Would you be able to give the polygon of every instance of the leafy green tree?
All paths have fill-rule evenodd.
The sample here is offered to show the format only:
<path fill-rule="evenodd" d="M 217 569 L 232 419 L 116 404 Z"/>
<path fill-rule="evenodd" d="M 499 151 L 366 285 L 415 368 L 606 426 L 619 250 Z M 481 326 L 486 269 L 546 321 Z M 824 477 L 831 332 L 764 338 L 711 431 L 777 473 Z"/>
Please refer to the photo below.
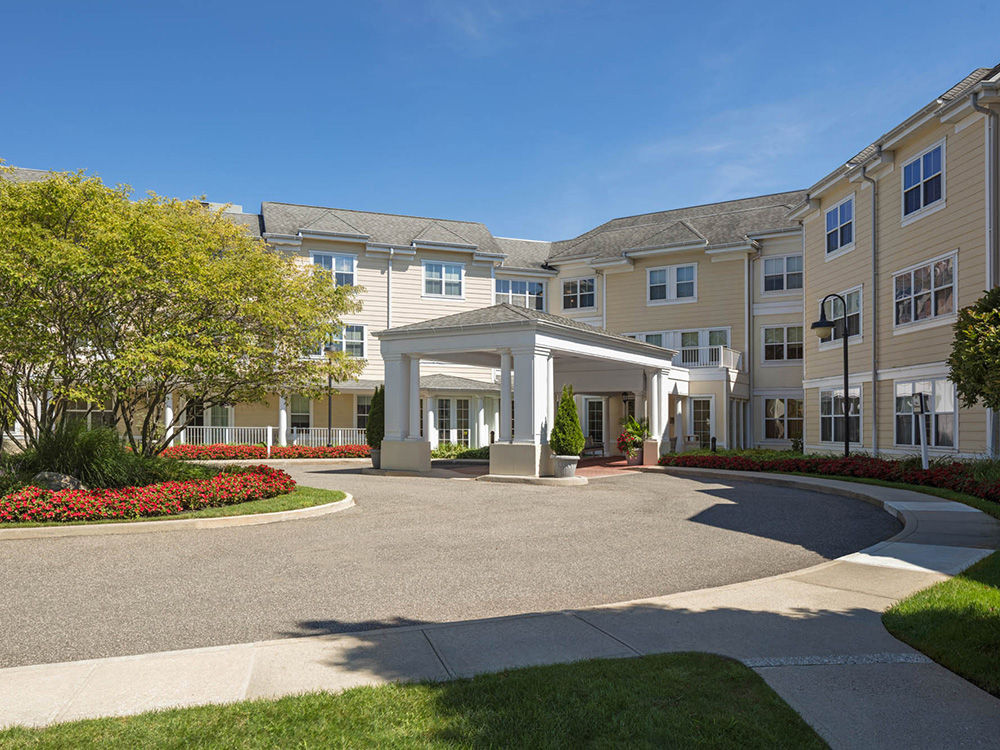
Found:
<path fill-rule="evenodd" d="M 328 276 L 312 273 L 226 217 L 223 210 L 209 211 L 201 201 L 168 199 L 153 195 L 134 201 L 128 186 L 110 187 L 83 173 L 52 173 L 40 181 L 21 181 L 0 171 L 0 359 L 0 418 L 23 431 L 22 447 L 34 445 L 41 434 L 50 434 L 67 418 L 67 409 L 74 401 L 110 411 L 134 450 L 152 456 L 163 449 L 172 435 L 192 422 L 195 410 L 182 408 L 188 402 L 207 408 L 217 405 L 260 401 L 273 392 L 319 395 L 328 372 L 338 381 L 356 377 L 364 363 L 340 353 L 331 358 L 302 356 L 305 351 L 318 351 L 340 325 L 340 317 L 359 308 L 355 288 L 335 287 Z M 164 403 L 174 395 L 174 419 L 164 425 Z"/>
<path fill-rule="evenodd" d="M 987 292 L 974 304 L 961 310 L 954 326 L 955 334 L 948 362 L 950 369 L 950 379 L 954 384 L 963 406 L 971 407 L 980 401 L 986 406 L 994 410 L 1000 410 L 1000 286 Z"/>
<path fill-rule="evenodd" d="M 572 456 L 581 454 L 585 446 L 585 441 L 578 416 L 571 386 L 567 385 L 563 387 L 554 423 L 549 436 L 549 446 L 556 455 Z"/>
<path fill-rule="evenodd" d="M 371 400 L 366 430 L 366 443 L 373 449 L 380 449 L 381 443 L 384 437 L 384 386 L 377 386 Z"/>

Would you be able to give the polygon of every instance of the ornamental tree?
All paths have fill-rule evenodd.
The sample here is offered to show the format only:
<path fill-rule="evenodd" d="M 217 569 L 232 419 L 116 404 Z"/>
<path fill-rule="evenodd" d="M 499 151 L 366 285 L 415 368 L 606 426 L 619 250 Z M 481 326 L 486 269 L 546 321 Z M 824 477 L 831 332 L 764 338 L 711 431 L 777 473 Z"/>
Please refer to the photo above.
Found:
<path fill-rule="evenodd" d="M 571 456 L 581 454 L 585 446 L 585 439 L 580 424 L 573 396 L 572 386 L 567 385 L 563 387 L 554 423 L 549 436 L 549 446 L 556 455 Z"/>
<path fill-rule="evenodd" d="M 318 350 L 341 325 L 340 317 L 359 308 L 355 287 L 335 287 L 328 275 L 313 274 L 227 218 L 223 210 L 208 210 L 201 201 L 163 198 L 154 194 L 134 201 L 129 186 L 111 187 L 84 173 L 52 173 L 40 181 L 24 182 L 0 171 L 0 370 L 0 428 L 24 434 L 18 445 L 28 447 L 67 418 L 67 407 L 74 401 L 110 411 L 133 449 L 149 456 L 164 450 L 171 435 L 193 422 L 196 410 L 182 408 L 189 402 L 202 407 L 260 401 L 273 392 L 319 395 L 327 373 L 339 381 L 356 377 L 364 363 L 337 352 L 333 357 L 304 357 L 304 352 Z M 174 395 L 174 417 L 164 425 L 165 399 Z"/>
<path fill-rule="evenodd" d="M 1000 411 L 1000 286 L 985 293 L 974 305 L 961 309 L 954 327 L 955 333 L 948 362 L 950 369 L 949 379 L 953 382 L 963 406 L 970 407 L 981 401 L 987 408 Z"/>
<path fill-rule="evenodd" d="M 384 437 L 384 386 L 377 386 L 371 399 L 368 418 L 366 428 L 366 442 L 371 449 L 378 450 Z"/>

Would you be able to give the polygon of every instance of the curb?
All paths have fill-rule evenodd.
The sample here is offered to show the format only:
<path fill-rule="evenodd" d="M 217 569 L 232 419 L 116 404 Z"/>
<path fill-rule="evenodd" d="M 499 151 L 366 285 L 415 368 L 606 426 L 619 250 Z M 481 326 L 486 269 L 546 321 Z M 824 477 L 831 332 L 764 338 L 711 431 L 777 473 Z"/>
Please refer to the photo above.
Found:
<path fill-rule="evenodd" d="M 530 484 L 548 486 L 583 486 L 589 483 L 587 478 L 583 476 L 577 476 L 561 478 L 559 477 L 533 477 L 509 475 L 486 474 L 475 477 L 477 481 L 500 483 Z"/>
<path fill-rule="evenodd" d="M 345 492 L 345 498 L 334 502 L 303 508 L 265 513 L 211 518 L 176 519 L 111 523 L 92 523 L 67 526 L 49 526 L 0 529 L 0 541 L 50 538 L 137 534 L 164 531 L 178 531 L 260 525 L 324 516 L 354 507 L 355 503 L 353 496 Z"/>

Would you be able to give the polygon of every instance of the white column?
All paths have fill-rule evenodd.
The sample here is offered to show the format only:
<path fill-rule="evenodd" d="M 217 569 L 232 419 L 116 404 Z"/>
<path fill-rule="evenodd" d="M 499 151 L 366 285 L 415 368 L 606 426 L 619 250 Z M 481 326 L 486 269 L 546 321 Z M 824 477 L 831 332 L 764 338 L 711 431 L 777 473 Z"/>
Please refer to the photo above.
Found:
<path fill-rule="evenodd" d="M 475 431 L 474 442 L 471 443 L 473 447 L 479 448 L 484 447 L 489 445 L 488 432 L 486 421 L 485 398 L 480 396 L 475 399 L 475 407 L 476 411 L 475 422 Z"/>
<path fill-rule="evenodd" d="M 554 356 L 550 354 L 547 360 L 547 373 L 545 393 L 546 403 L 546 425 L 544 442 L 548 445 L 548 438 L 554 425 L 556 406 L 556 400 L 554 374 Z"/>
<path fill-rule="evenodd" d="M 172 424 L 174 419 L 173 398 L 173 394 L 169 393 L 165 396 L 164 407 L 164 425 L 165 431 L 171 431 L 171 435 L 165 435 L 165 437 L 171 437 L 167 445 L 173 445 L 174 441 L 172 434 Z"/>
<path fill-rule="evenodd" d="M 548 403 L 544 395 L 548 388 L 548 366 L 549 350 L 528 349 L 514 351 L 514 397 L 515 427 L 514 442 L 541 444 L 548 411 Z"/>
<path fill-rule="evenodd" d="M 280 446 L 287 446 L 287 439 L 289 418 L 288 403 L 285 396 L 279 396 L 279 400 L 278 441 Z"/>
<path fill-rule="evenodd" d="M 409 424 L 408 440 L 421 440 L 420 427 L 420 397 L 419 393 L 420 361 L 419 355 L 412 355 L 408 356 L 409 364 L 408 404 Z"/>
<path fill-rule="evenodd" d="M 384 407 L 385 411 L 385 438 L 389 440 L 403 440 L 406 435 L 407 418 L 408 384 L 407 379 L 409 364 L 401 355 L 384 355 L 385 379 Z"/>
<path fill-rule="evenodd" d="M 674 407 L 674 433 L 677 440 L 673 448 L 679 452 L 683 451 L 686 429 L 683 408 L 684 400 L 683 396 L 678 395 L 675 400 Z"/>
<path fill-rule="evenodd" d="M 436 424 L 436 408 L 437 400 L 428 396 L 425 400 L 424 405 L 424 424 L 425 438 L 430 444 L 432 450 L 438 447 L 438 438 Z"/>
<path fill-rule="evenodd" d="M 658 384 L 658 424 L 659 428 L 655 435 L 660 442 L 661 446 L 665 446 L 669 441 L 669 400 L 668 395 L 669 387 L 669 371 L 665 370 L 659 371 L 657 380 Z"/>
<path fill-rule="evenodd" d="M 500 357 L 501 375 L 500 390 L 498 442 L 511 443 L 511 363 L 512 357 L 510 352 L 501 352 Z"/>
<path fill-rule="evenodd" d="M 661 432 L 660 419 L 660 387 L 659 382 L 660 376 L 658 371 L 650 372 L 647 380 L 648 402 L 650 407 L 649 420 L 649 428 L 651 435 L 658 440 Z"/>

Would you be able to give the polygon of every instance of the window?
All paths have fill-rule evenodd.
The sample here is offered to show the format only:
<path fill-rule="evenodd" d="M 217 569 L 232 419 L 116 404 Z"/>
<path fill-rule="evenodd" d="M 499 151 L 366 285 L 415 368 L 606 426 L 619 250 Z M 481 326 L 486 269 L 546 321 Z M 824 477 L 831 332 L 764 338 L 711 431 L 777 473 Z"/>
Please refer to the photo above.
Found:
<path fill-rule="evenodd" d="M 926 417 L 926 430 L 925 435 L 928 446 L 941 447 L 955 447 L 955 389 L 951 382 L 944 378 L 932 380 L 895 383 L 895 441 L 897 445 L 920 445 L 919 429 L 920 417 L 913 414 L 913 394 L 918 393 L 928 394 L 930 410 Z"/>
<path fill-rule="evenodd" d="M 495 303 L 507 303 L 517 306 L 538 310 L 544 310 L 544 292 L 545 286 L 543 282 L 531 281 L 520 281 L 497 278 L 495 282 Z"/>
<path fill-rule="evenodd" d="M 330 273 L 335 286 L 350 286 L 355 284 L 355 257 L 351 255 L 343 255 L 312 253 L 314 266 Z"/>
<path fill-rule="evenodd" d="M 699 360 L 699 331 L 681 332 L 681 353 L 682 364 L 697 364 Z"/>
<path fill-rule="evenodd" d="M 696 301 L 696 264 L 691 264 L 649 269 L 647 273 L 647 302 L 651 304 L 663 304 L 673 302 Z"/>
<path fill-rule="evenodd" d="M 65 409 L 66 419 L 83 421 L 90 428 L 97 428 L 101 427 L 116 428 L 115 413 L 104 404 L 98 403 L 92 403 L 80 399 L 67 401 Z"/>
<path fill-rule="evenodd" d="M 603 425 L 604 409 L 603 399 L 585 399 L 586 409 L 586 436 L 593 445 L 603 445 L 604 439 L 604 429 Z"/>
<path fill-rule="evenodd" d="M 370 411 L 372 397 L 367 395 L 358 395 L 356 398 L 356 427 L 364 430 L 367 426 L 368 418 Z M 421 406 L 421 415 L 424 412 Z"/>
<path fill-rule="evenodd" d="M 847 325 L 848 337 L 860 335 L 861 329 L 861 289 L 857 289 L 840 294 L 847 302 Z M 843 334 L 844 307 L 839 300 L 833 298 L 826 300 L 826 318 L 835 325 L 830 337 L 822 338 L 820 342 L 828 342 L 832 340 L 841 338 Z"/>
<path fill-rule="evenodd" d="M 452 442 L 451 424 L 451 400 L 446 398 L 439 398 L 437 401 L 437 419 L 438 437 L 439 443 L 448 443 Z"/>
<path fill-rule="evenodd" d="M 767 327 L 763 328 L 764 348 L 764 361 L 802 360 L 803 356 L 803 326 L 781 326 L 779 327 Z"/>
<path fill-rule="evenodd" d="M 230 407 L 225 405 L 215 405 L 206 410 L 200 401 L 193 400 L 187 403 L 186 409 L 189 417 L 192 419 L 191 426 L 197 426 L 226 427 L 230 426 Z"/>
<path fill-rule="evenodd" d="M 458 445 L 465 447 L 469 447 L 470 443 L 470 399 L 455 399 L 456 410 L 456 441 Z"/>
<path fill-rule="evenodd" d="M 844 392 L 842 388 L 831 390 L 821 390 L 820 395 L 820 439 L 824 442 L 844 442 Z M 860 387 L 851 387 L 848 394 L 848 437 L 851 442 L 860 442 L 861 419 L 860 408 Z"/>
<path fill-rule="evenodd" d="M 802 267 L 803 269 L 802 255 L 791 255 L 791 256 L 768 258 L 764 258 L 764 285 L 762 290 L 766 293 L 802 289 L 803 281 Z"/>
<path fill-rule="evenodd" d="M 596 307 L 595 294 L 595 278 L 585 278 L 583 279 L 567 280 L 563 282 L 563 309 L 573 309 L 592 308 Z"/>
<path fill-rule="evenodd" d="M 290 427 L 293 429 L 307 429 L 311 427 L 310 398 L 299 396 L 291 396 L 289 403 L 289 413 Z"/>
<path fill-rule="evenodd" d="M 356 324 L 350 324 L 344 326 L 341 330 L 336 332 L 331 336 L 330 345 L 335 351 L 347 353 L 351 357 L 363 358 L 365 355 L 365 326 Z M 319 353 L 321 357 L 324 353 L 322 348 Z"/>
<path fill-rule="evenodd" d="M 954 256 L 944 258 L 894 276 L 895 310 L 895 325 L 898 326 L 955 313 L 954 298 Z"/>
<path fill-rule="evenodd" d="M 826 252 L 829 254 L 853 245 L 853 196 L 838 204 L 826 212 Z"/>
<path fill-rule="evenodd" d="M 423 265 L 424 277 L 424 296 L 459 298 L 463 297 L 463 268 L 462 264 L 425 261 Z"/>
<path fill-rule="evenodd" d="M 692 431 L 698 440 L 700 447 L 705 448 L 710 447 L 711 441 L 712 400 L 707 398 L 690 398 L 692 418 Z"/>
<path fill-rule="evenodd" d="M 645 343 L 651 344 L 653 345 L 663 347 L 663 333 L 653 333 L 651 334 L 645 334 L 644 337 Z"/>
<path fill-rule="evenodd" d="M 803 435 L 804 403 L 802 399 L 787 398 L 764 398 L 764 438 L 771 440 L 785 440 L 802 439 Z"/>
<path fill-rule="evenodd" d="M 943 189 L 944 143 L 939 143 L 903 166 L 903 217 L 909 216 L 935 203 L 943 198 Z"/>

